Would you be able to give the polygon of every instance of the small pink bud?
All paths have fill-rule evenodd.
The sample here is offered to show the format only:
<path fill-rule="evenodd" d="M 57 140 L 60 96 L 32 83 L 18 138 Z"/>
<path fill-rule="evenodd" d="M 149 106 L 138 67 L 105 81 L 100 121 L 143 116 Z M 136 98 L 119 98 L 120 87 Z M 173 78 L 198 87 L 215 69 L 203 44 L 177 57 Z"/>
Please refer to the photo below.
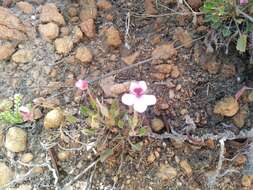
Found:
<path fill-rule="evenodd" d="M 78 80 L 75 84 L 76 87 L 83 91 L 88 89 L 88 81 L 84 80 Z"/>
<path fill-rule="evenodd" d="M 20 113 L 22 117 L 23 121 L 33 121 L 33 115 L 31 111 L 26 107 L 25 106 L 21 106 L 19 109 Z"/>

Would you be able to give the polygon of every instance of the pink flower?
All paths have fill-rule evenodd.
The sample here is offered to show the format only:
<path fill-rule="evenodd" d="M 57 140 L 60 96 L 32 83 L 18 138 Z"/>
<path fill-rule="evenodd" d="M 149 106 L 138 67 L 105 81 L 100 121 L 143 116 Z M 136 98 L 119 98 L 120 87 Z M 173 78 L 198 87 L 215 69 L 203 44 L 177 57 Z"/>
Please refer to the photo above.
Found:
<path fill-rule="evenodd" d="M 146 110 L 148 106 L 153 105 L 156 103 L 156 97 L 153 95 L 145 95 L 145 91 L 147 90 L 147 86 L 145 81 L 140 81 L 138 82 L 131 82 L 130 87 L 130 93 L 127 93 L 122 96 L 122 99 L 121 99 L 124 104 L 129 106 L 133 106 L 134 110 L 140 113 L 142 113 Z"/>
<path fill-rule="evenodd" d="M 30 113 L 30 110 L 26 107 L 25 106 L 21 106 L 19 109 L 20 113 L 22 117 L 23 121 L 32 121 L 33 119 L 33 115 L 31 111 Z"/>
<path fill-rule="evenodd" d="M 88 88 L 88 81 L 84 80 L 78 80 L 75 84 L 76 87 L 83 91 L 83 90 L 87 90 Z"/>
<path fill-rule="evenodd" d="M 248 0 L 240 0 L 240 4 L 242 5 L 243 4 L 248 4 Z"/>

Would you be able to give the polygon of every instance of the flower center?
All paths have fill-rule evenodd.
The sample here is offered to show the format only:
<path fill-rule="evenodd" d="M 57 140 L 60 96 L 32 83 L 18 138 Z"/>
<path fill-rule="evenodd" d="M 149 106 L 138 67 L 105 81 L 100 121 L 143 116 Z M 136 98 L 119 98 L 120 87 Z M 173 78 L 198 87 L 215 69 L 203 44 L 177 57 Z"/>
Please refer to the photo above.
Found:
<path fill-rule="evenodd" d="M 137 97 L 139 97 L 143 95 L 143 89 L 141 88 L 135 88 L 133 91 Z"/>

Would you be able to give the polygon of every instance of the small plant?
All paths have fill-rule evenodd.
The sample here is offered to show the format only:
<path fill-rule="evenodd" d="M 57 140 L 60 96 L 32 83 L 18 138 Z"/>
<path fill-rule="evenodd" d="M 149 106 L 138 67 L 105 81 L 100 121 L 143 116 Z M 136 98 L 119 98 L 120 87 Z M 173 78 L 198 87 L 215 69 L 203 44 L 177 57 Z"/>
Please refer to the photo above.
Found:
<path fill-rule="evenodd" d="M 210 23 L 212 28 L 216 31 L 218 40 L 223 44 L 225 43 L 225 45 L 229 44 L 231 40 L 236 39 L 236 48 L 241 52 L 245 52 L 247 48 L 247 41 L 249 33 L 253 31 L 253 18 L 249 15 L 252 15 L 253 11 L 253 1 L 244 0 L 240 0 L 238 4 L 236 0 L 206 0 L 201 10 L 205 13 L 205 22 Z"/>

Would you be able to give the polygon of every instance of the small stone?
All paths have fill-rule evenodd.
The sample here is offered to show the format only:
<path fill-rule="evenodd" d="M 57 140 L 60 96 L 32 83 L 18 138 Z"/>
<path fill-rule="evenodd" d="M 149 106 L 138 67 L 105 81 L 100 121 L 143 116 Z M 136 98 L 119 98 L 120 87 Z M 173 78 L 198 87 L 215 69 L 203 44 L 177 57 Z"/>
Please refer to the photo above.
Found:
<path fill-rule="evenodd" d="M 150 153 L 148 157 L 147 156 L 147 161 L 149 164 L 154 162 L 156 158 L 156 157 L 154 153 Z"/>
<path fill-rule="evenodd" d="M 74 17 L 77 16 L 78 12 L 78 10 L 74 7 L 70 7 L 68 10 L 68 14 L 70 17 Z"/>
<path fill-rule="evenodd" d="M 166 74 L 162 73 L 151 73 L 151 77 L 155 80 L 164 80 L 166 78 Z"/>
<path fill-rule="evenodd" d="M 49 3 L 45 4 L 42 8 L 40 15 L 40 19 L 42 23 L 54 22 L 59 25 L 65 25 L 65 21 L 63 17 L 59 12 L 56 6 L 54 6 L 56 5 L 52 3 Z"/>
<path fill-rule="evenodd" d="M 213 56 L 207 60 L 206 63 L 203 64 L 203 65 L 204 70 L 206 70 L 211 74 L 217 74 L 219 72 L 221 64 L 219 63 L 221 62 L 216 61 L 216 60 L 215 56 Z"/>
<path fill-rule="evenodd" d="M 178 78 L 180 74 L 180 72 L 177 66 L 172 66 L 171 77 L 174 78 Z"/>
<path fill-rule="evenodd" d="M 112 5 L 109 1 L 105 0 L 100 0 L 97 2 L 97 6 L 99 10 L 100 9 L 104 10 L 112 8 Z"/>
<path fill-rule="evenodd" d="M 155 70 L 158 72 L 166 74 L 169 74 L 172 70 L 172 65 L 168 64 L 163 64 L 155 66 Z"/>
<path fill-rule="evenodd" d="M 86 36 L 89 38 L 93 38 L 96 34 L 95 28 L 95 24 L 93 19 L 90 19 L 83 21 L 80 25 L 81 30 L 85 35 Z"/>
<path fill-rule="evenodd" d="M 108 46 L 119 47 L 122 43 L 122 42 L 119 31 L 115 28 L 112 25 L 110 28 L 106 29 L 105 33 L 106 37 L 106 43 Z"/>
<path fill-rule="evenodd" d="M 27 139 L 27 135 L 26 131 L 20 128 L 16 127 L 10 127 L 6 135 L 5 144 L 5 148 L 10 151 L 13 152 L 21 152 L 25 150 L 26 148 Z"/>
<path fill-rule="evenodd" d="M 166 44 L 159 46 L 154 49 L 152 53 L 152 58 L 155 59 L 163 59 L 165 60 L 177 55 L 177 50 L 174 48 L 172 44 Z"/>
<path fill-rule="evenodd" d="M 33 159 L 33 154 L 31 153 L 27 153 L 23 154 L 21 158 L 21 162 L 26 163 L 28 163 L 32 161 Z"/>
<path fill-rule="evenodd" d="M 91 63 L 92 61 L 93 56 L 91 52 L 88 48 L 84 47 L 79 47 L 76 51 L 75 58 L 79 60 L 80 62 L 85 63 Z"/>
<path fill-rule="evenodd" d="M 233 122 L 237 127 L 242 128 L 244 126 L 246 118 L 247 118 L 249 113 L 249 109 L 247 105 L 246 105 L 242 107 L 241 107 L 239 111 L 233 118 Z"/>
<path fill-rule="evenodd" d="M 144 5 L 145 13 L 149 15 L 153 15 L 157 14 L 157 11 L 155 7 L 155 0 L 144 0 Z"/>
<path fill-rule="evenodd" d="M 164 128 L 164 124 L 162 120 L 158 118 L 155 118 L 151 120 L 151 127 L 153 130 L 153 131 L 157 132 L 163 129 Z"/>
<path fill-rule="evenodd" d="M 60 151 L 62 152 L 58 152 L 57 156 L 60 161 L 63 161 L 68 160 L 71 154 L 69 151 Z"/>
<path fill-rule="evenodd" d="M 253 179 L 253 176 L 248 175 L 244 175 L 242 178 L 241 182 L 242 186 L 246 187 L 250 187 L 252 183 Z"/>
<path fill-rule="evenodd" d="M 61 36 L 65 36 L 69 35 L 70 31 L 68 27 L 67 26 L 61 27 L 60 31 L 61 35 Z"/>
<path fill-rule="evenodd" d="M 238 111 L 239 109 L 239 105 L 237 101 L 236 101 L 234 97 L 226 97 L 216 103 L 214 108 L 214 112 L 215 114 L 219 114 L 224 116 L 231 117 L 235 115 Z"/>
<path fill-rule="evenodd" d="M 47 40 L 45 41 L 50 41 L 56 38 L 57 38 L 57 37 L 59 34 L 59 29 L 58 25 L 57 25 L 54 23 L 49 23 L 47 24 L 40 24 L 38 29 L 43 39 Z"/>
<path fill-rule="evenodd" d="M 30 3 L 23 1 L 19 1 L 21 2 L 17 2 L 17 4 L 16 4 L 19 9 L 25 13 L 28 14 L 32 13 L 33 7 Z"/>
<path fill-rule="evenodd" d="M 22 49 L 20 50 L 19 50 L 12 55 L 12 61 L 16 62 L 17 63 L 26 63 L 32 61 L 33 57 L 33 54 L 31 50 Z"/>
<path fill-rule="evenodd" d="M 57 38 L 54 43 L 55 45 L 56 52 L 60 54 L 66 54 L 70 52 L 72 50 L 73 46 L 73 42 L 70 37 L 66 36 L 65 36 L 61 38 Z"/>
<path fill-rule="evenodd" d="M 174 38 L 179 41 L 180 41 L 182 45 L 186 48 L 191 48 L 192 46 L 192 38 L 188 32 L 189 31 L 182 29 L 184 28 L 178 27 L 175 32 Z"/>
<path fill-rule="evenodd" d="M 64 116 L 63 112 L 59 109 L 54 109 L 47 113 L 44 119 L 44 126 L 46 129 L 55 128 L 59 128 L 64 120 Z"/>
<path fill-rule="evenodd" d="M 15 50 L 15 46 L 9 43 L 5 43 L 7 44 L 0 45 L 0 61 L 6 60 L 6 59 L 10 58 L 10 57 L 13 53 Z"/>
<path fill-rule="evenodd" d="M 235 76 L 236 72 L 236 69 L 234 64 L 224 64 L 222 68 L 221 72 L 225 77 L 230 78 L 234 76 Z"/>
<path fill-rule="evenodd" d="M 43 168 L 38 166 L 39 167 L 33 167 L 32 172 L 34 174 L 41 174 L 45 171 L 44 170 Z"/>
<path fill-rule="evenodd" d="M 166 164 L 162 164 L 160 167 L 158 172 L 157 173 L 157 177 L 158 177 L 162 180 L 166 181 L 170 181 L 171 180 L 177 176 L 177 172 L 176 169 L 171 166 L 167 164 L 165 165 Z"/>
<path fill-rule="evenodd" d="M 83 37 L 83 34 L 81 30 L 78 26 L 76 26 L 73 28 L 73 32 L 71 33 L 73 33 L 72 37 L 73 43 L 77 43 L 80 42 Z"/>
<path fill-rule="evenodd" d="M 96 19 L 97 14 L 97 10 L 96 1 L 94 0 L 82 0 L 80 4 L 81 4 L 82 8 L 80 12 L 80 19 L 83 21 L 90 19 Z"/>
<path fill-rule="evenodd" d="M 234 161 L 236 166 L 241 166 L 245 164 L 247 160 L 247 157 L 244 155 L 240 155 L 236 157 Z"/>
<path fill-rule="evenodd" d="M 122 58 L 122 61 L 126 64 L 130 65 L 134 63 L 137 58 L 140 54 L 140 53 L 141 52 L 137 51 L 136 52 L 132 54 Z"/>
<path fill-rule="evenodd" d="M 187 160 L 182 160 L 181 162 L 180 160 L 180 165 L 184 172 L 187 176 L 191 176 L 192 174 L 192 169 Z"/>
<path fill-rule="evenodd" d="M 0 187 L 1 188 L 3 187 L 11 181 L 14 175 L 13 171 L 4 163 L 2 162 L 0 162 Z"/>

